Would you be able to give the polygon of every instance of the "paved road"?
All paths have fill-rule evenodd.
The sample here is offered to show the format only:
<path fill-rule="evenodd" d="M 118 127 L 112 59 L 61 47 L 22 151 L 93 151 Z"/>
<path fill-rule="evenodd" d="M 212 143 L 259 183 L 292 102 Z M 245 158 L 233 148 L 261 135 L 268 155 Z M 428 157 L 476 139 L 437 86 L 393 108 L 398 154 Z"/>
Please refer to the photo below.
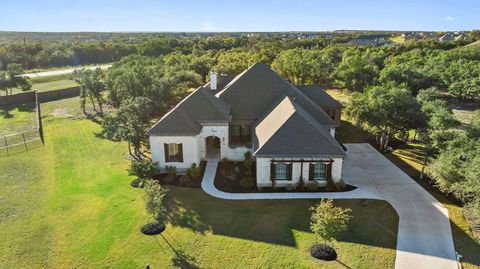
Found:
<path fill-rule="evenodd" d="M 357 186 L 356 190 L 344 193 L 250 193 L 246 194 L 222 192 L 215 188 L 213 182 L 218 163 L 216 160 L 208 160 L 202 183 L 202 189 L 214 197 L 231 200 L 268 199 L 317 199 L 322 198 L 345 199 L 382 199 L 387 201 L 392 205 L 399 215 L 399 224 L 395 269 L 457 269 L 454 246 L 448 213 L 446 208 L 412 179 L 372 147 L 368 144 L 346 144 L 348 157 L 344 162 L 343 171 L 343 178 L 347 183 Z"/>
<path fill-rule="evenodd" d="M 105 64 L 107 65 L 103 65 L 84 67 L 78 67 L 66 69 L 59 70 L 55 70 L 42 72 L 34 73 L 23 74 L 20 76 L 32 78 L 35 77 L 49 76 L 54 75 L 68 74 L 74 72 L 75 70 L 84 68 L 89 69 L 97 69 L 95 68 L 107 69 L 111 67 L 113 65 L 111 64 Z"/>

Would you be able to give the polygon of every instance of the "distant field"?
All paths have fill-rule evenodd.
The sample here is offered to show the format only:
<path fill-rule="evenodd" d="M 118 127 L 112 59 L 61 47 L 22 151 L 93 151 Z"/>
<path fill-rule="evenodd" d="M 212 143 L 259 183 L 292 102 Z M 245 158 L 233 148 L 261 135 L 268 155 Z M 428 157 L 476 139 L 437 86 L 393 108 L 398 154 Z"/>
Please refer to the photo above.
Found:
<path fill-rule="evenodd" d="M 39 77 L 37 78 L 31 79 L 32 83 L 32 90 L 36 90 L 40 92 L 46 91 L 57 90 L 74 87 L 80 85 L 74 81 L 75 80 L 70 79 L 70 75 L 56 75 L 54 76 Z M 13 92 L 14 94 L 23 92 L 19 89 L 14 89 Z"/>

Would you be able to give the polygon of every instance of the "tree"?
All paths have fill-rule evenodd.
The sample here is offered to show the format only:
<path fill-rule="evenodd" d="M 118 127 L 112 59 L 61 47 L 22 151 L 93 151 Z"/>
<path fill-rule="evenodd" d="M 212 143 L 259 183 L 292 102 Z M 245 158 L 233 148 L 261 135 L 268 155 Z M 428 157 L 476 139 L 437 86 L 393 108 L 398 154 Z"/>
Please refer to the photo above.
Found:
<path fill-rule="evenodd" d="M 18 88 L 23 91 L 27 91 L 31 90 L 32 85 L 29 79 L 21 76 L 23 72 L 22 68 L 20 64 L 12 64 L 7 65 L 7 71 L 0 71 L 0 90 L 5 91 L 5 95 L 12 94 L 13 88 Z"/>
<path fill-rule="evenodd" d="M 150 108 L 152 103 L 150 100 L 144 97 L 138 97 L 124 101 L 118 109 L 105 117 L 102 123 L 103 132 L 106 137 L 127 141 L 129 153 L 132 157 L 138 160 L 143 159 L 143 154 L 141 150 L 142 143 L 146 141 L 147 137 L 146 132 L 151 124 Z M 134 152 L 130 151 L 133 146 Z"/>
<path fill-rule="evenodd" d="M 96 109 L 95 100 L 99 107 L 100 112 L 103 113 L 103 109 L 104 99 L 103 94 L 105 90 L 105 85 L 103 77 L 103 72 L 99 67 L 94 70 L 87 69 L 75 70 L 73 76 L 75 81 L 80 84 L 80 102 L 81 108 L 84 114 L 86 114 L 85 107 L 87 97 L 90 99 L 95 111 Z"/>
<path fill-rule="evenodd" d="M 338 87 L 344 88 L 350 90 L 350 91 L 363 92 L 366 87 L 375 84 L 378 78 L 378 71 L 377 67 L 373 64 L 369 62 L 368 55 L 357 53 L 347 52 L 349 53 L 344 53 L 342 60 L 336 71 L 336 83 Z"/>
<path fill-rule="evenodd" d="M 128 171 L 129 175 L 131 175 L 136 176 L 140 181 L 142 185 L 146 180 L 150 180 L 154 178 L 154 177 L 157 173 L 157 169 L 156 165 L 149 160 L 145 159 L 141 159 L 143 160 L 132 160 L 131 163 L 130 167 Z"/>
<path fill-rule="evenodd" d="M 354 120 L 355 124 L 361 126 L 375 135 L 377 139 L 377 143 L 381 151 L 385 151 L 388 147 L 389 141 L 392 136 L 407 134 L 409 130 L 414 130 L 424 128 L 426 124 L 425 116 L 422 113 L 420 105 L 416 99 L 410 95 L 409 90 L 385 86 L 378 86 L 367 89 L 365 93 L 355 93 L 350 99 L 346 109 L 346 115 Z"/>
<path fill-rule="evenodd" d="M 166 219 L 166 208 L 164 203 L 164 199 L 168 191 L 162 187 L 157 181 L 147 181 L 145 188 L 145 192 L 143 196 L 147 213 L 151 215 L 154 220 L 159 223 L 163 223 Z"/>
<path fill-rule="evenodd" d="M 318 237 L 324 241 L 325 243 L 329 243 L 333 242 L 338 234 L 343 231 L 346 230 L 348 221 L 351 219 L 350 213 L 352 209 L 343 209 L 339 207 L 334 207 L 332 199 L 322 199 L 319 204 L 310 208 L 312 212 L 310 226 L 311 231 L 315 234 L 316 238 Z"/>

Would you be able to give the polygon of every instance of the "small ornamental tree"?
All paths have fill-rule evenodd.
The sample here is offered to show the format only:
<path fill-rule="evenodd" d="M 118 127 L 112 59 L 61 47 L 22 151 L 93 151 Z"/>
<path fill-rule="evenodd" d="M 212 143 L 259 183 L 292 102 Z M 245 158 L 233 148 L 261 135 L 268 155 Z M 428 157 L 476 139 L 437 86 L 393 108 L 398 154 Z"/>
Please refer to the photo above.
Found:
<path fill-rule="evenodd" d="M 166 219 L 166 208 L 164 204 L 164 200 L 167 190 L 162 187 L 157 181 L 150 181 L 146 183 L 144 196 L 143 197 L 145 204 L 146 211 L 151 215 L 155 222 L 162 224 Z"/>
<path fill-rule="evenodd" d="M 338 234 L 343 231 L 346 230 L 348 221 L 351 219 L 350 213 L 352 209 L 343 209 L 339 207 L 334 207 L 332 199 L 322 199 L 319 204 L 310 208 L 312 211 L 310 226 L 311 231 L 315 234 L 316 238 L 321 238 L 325 243 L 329 243 L 333 242 Z"/>
<path fill-rule="evenodd" d="M 128 171 L 129 175 L 132 175 L 137 177 L 140 182 L 140 185 L 144 185 L 142 184 L 147 180 L 153 179 L 153 178 L 157 173 L 157 169 L 156 165 L 149 160 L 145 159 L 141 159 L 143 160 L 132 160 L 130 167 Z"/>

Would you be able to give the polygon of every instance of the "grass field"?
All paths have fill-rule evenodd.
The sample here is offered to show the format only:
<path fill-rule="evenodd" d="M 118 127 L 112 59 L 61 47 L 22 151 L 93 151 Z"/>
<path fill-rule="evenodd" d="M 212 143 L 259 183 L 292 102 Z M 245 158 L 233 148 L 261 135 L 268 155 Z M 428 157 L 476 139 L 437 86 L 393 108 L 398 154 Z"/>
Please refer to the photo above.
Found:
<path fill-rule="evenodd" d="M 74 87 L 80 85 L 74 81 L 70 79 L 61 79 L 59 80 L 55 80 L 44 82 L 33 82 L 32 85 L 32 90 L 36 90 L 40 92 L 47 91 L 64 89 Z M 13 94 L 19 93 L 23 92 L 19 89 L 13 89 Z"/>
<path fill-rule="evenodd" d="M 142 190 L 131 188 L 129 182 L 134 178 L 127 176 L 128 161 L 124 158 L 127 146 L 121 142 L 113 142 L 99 137 L 99 124 L 78 117 L 78 97 L 43 104 L 46 141 L 45 147 L 39 146 L 27 152 L 20 151 L 9 157 L 0 157 L 0 236 L 0 268 L 142 268 L 147 262 L 154 268 L 188 267 L 193 268 L 345 268 L 340 262 L 320 263 L 310 258 L 307 250 L 314 242 L 314 236 L 308 231 L 309 219 L 309 208 L 315 201 L 308 200 L 290 201 L 230 201 L 220 200 L 209 196 L 199 189 L 171 187 L 169 195 L 169 221 L 165 237 L 180 255 L 175 255 L 161 237 L 144 236 L 138 230 L 148 219 L 143 207 Z M 353 208 L 353 217 L 348 230 L 340 236 L 336 247 L 339 253 L 339 261 L 352 268 L 393 268 L 395 251 L 398 217 L 389 204 L 381 201 L 355 200 L 334 202 L 339 206 Z M 9 124 L 9 120 L 16 119 L 15 114 L 12 118 L 0 120 L 0 129 Z M 13 108 L 11 114 L 21 113 Z"/>

